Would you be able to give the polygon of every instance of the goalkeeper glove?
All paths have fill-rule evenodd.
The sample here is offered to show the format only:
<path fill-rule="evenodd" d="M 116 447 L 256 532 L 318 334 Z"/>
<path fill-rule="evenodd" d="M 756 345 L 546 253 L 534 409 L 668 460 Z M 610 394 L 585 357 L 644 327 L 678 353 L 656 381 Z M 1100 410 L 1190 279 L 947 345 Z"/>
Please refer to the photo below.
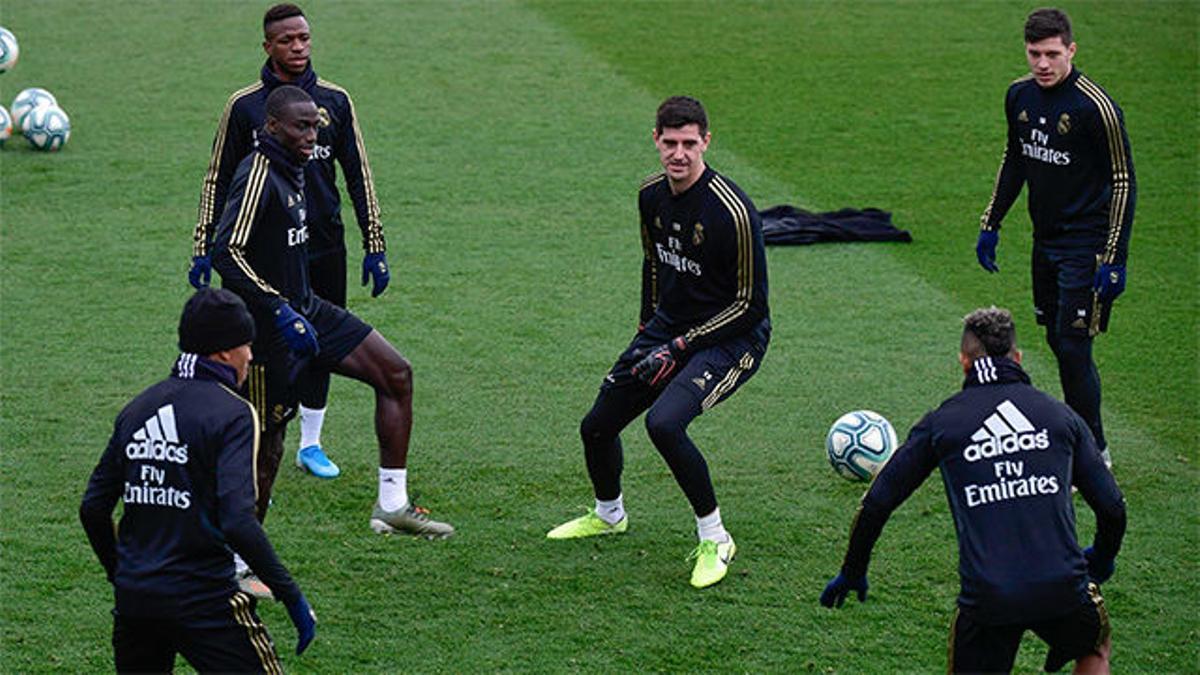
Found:
<path fill-rule="evenodd" d="M 384 292 L 390 282 L 390 275 L 385 254 L 381 252 L 377 253 L 369 253 L 364 256 L 362 267 L 361 285 L 366 286 L 369 277 L 373 283 L 371 295 L 377 297 Z"/>
<path fill-rule="evenodd" d="M 634 364 L 631 370 L 633 375 L 651 387 L 656 387 L 666 383 L 674 373 L 688 346 L 684 337 L 680 336 L 653 349 Z"/>
<path fill-rule="evenodd" d="M 209 286 L 211 279 L 211 258 L 207 255 L 201 255 L 192 257 L 191 266 L 189 270 L 188 277 L 190 283 L 194 288 L 198 290 Z"/>
<path fill-rule="evenodd" d="M 868 591 L 868 582 L 865 574 L 857 579 L 849 580 L 840 572 L 835 578 L 828 583 L 820 597 L 820 604 L 828 608 L 837 607 L 842 607 L 849 592 L 854 589 L 860 602 L 865 602 Z"/>
<path fill-rule="evenodd" d="M 992 230 L 984 230 L 979 233 L 976 248 L 976 253 L 978 261 L 981 267 L 990 272 L 998 272 L 998 267 L 996 264 L 996 250 L 999 238 L 998 231 Z"/>
<path fill-rule="evenodd" d="M 284 301 L 274 310 L 274 322 L 276 327 L 281 333 L 290 350 L 300 356 L 312 356 L 318 353 L 319 345 L 316 332 L 308 320 L 298 313 Z"/>

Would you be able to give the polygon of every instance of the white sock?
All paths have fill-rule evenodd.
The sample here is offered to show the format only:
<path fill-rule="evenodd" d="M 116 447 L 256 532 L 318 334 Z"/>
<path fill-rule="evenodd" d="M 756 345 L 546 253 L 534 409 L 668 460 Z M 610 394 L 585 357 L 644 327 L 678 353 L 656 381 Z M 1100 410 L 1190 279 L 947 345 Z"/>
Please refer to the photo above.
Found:
<path fill-rule="evenodd" d="M 407 482 L 407 469 L 391 469 L 379 467 L 379 501 L 381 508 L 387 511 L 393 511 L 403 508 L 408 505 Z"/>
<path fill-rule="evenodd" d="M 596 506 L 595 511 L 600 518 L 610 525 L 614 525 L 627 516 L 623 504 L 623 493 L 615 499 L 608 501 L 596 499 Z"/>
<path fill-rule="evenodd" d="M 245 572 L 249 571 L 248 565 L 238 553 L 234 553 L 235 575 L 242 576 Z"/>
<path fill-rule="evenodd" d="M 300 405 L 299 409 L 300 425 L 300 437 L 299 448 L 302 449 L 312 445 L 320 445 L 320 439 L 326 408 L 313 409 Z"/>
<path fill-rule="evenodd" d="M 731 540 L 730 536 L 723 526 L 720 514 L 719 507 L 711 513 L 705 516 L 696 518 L 699 539 L 715 541 L 719 543 L 725 543 Z"/>

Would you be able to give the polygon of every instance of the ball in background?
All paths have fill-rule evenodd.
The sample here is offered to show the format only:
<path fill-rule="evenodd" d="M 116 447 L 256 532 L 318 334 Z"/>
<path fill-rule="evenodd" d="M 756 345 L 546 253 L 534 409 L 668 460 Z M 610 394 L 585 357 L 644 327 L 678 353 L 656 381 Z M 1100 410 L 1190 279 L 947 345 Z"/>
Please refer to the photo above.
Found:
<path fill-rule="evenodd" d="M 68 141 L 71 129 L 69 118 L 65 112 L 56 105 L 49 105 L 35 108 L 25 115 L 22 125 L 23 134 L 36 149 L 51 152 L 60 150 Z"/>
<path fill-rule="evenodd" d="M 10 112 L 15 125 L 23 127 L 25 116 L 35 108 L 48 105 L 57 106 L 57 100 L 47 89 L 32 87 L 23 90 L 15 97 L 10 108 Z"/>
<path fill-rule="evenodd" d="M 0 105 L 0 146 L 3 146 L 4 142 L 11 136 L 13 129 L 12 119 L 7 110 Z"/>
<path fill-rule="evenodd" d="M 884 417 L 870 410 L 859 410 L 844 414 L 833 423 L 826 436 L 826 449 L 830 464 L 839 475 L 851 481 L 870 481 L 891 457 L 898 444 L 894 428 Z"/>
<path fill-rule="evenodd" d="M 19 53 L 19 48 L 18 43 L 14 34 L 5 28 L 0 27 L 0 74 L 4 73 L 12 69 L 17 64 Z"/>

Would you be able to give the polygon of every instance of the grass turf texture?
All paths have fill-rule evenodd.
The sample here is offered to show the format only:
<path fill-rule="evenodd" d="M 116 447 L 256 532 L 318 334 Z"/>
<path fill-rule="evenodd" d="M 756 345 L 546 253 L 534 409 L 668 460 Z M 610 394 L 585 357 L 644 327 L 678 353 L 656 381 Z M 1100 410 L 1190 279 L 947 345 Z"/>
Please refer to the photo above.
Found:
<path fill-rule="evenodd" d="M 901 433 L 957 386 L 958 317 L 979 304 L 1013 308 L 1034 382 L 1057 394 L 1056 369 L 1028 310 L 1029 227 L 1022 200 L 1006 221 L 996 277 L 977 269 L 972 251 L 977 220 L 990 192 L 1003 138 L 1002 99 L 1006 84 L 1024 71 L 1019 30 L 1028 5 L 924 3 L 348 3 L 308 2 L 317 71 L 355 94 L 386 223 L 394 286 L 378 301 L 354 286 L 350 305 L 399 346 L 415 365 L 417 410 L 411 482 L 423 502 L 459 528 L 459 537 L 436 543 L 374 536 L 366 525 L 375 486 L 370 394 L 361 385 L 336 379 L 324 440 L 344 473 L 336 482 L 319 482 L 283 468 L 267 530 L 321 617 L 318 642 L 300 659 L 282 607 L 261 606 L 287 668 L 296 672 L 542 670 L 928 671 L 941 669 L 957 581 L 951 522 L 939 480 L 931 479 L 893 518 L 875 551 L 870 601 L 830 613 L 815 598 L 839 564 L 860 488 L 832 475 L 821 442 L 827 425 L 844 411 L 867 406 L 888 416 Z M 42 156 L 14 137 L 0 155 L 0 590 L 0 668 L 7 671 L 110 669 L 110 592 L 76 521 L 78 498 L 122 403 L 170 367 L 198 191 L 215 125 L 228 93 L 253 79 L 261 62 L 259 22 L 266 4 L 51 3 L 9 0 L 0 19 L 21 41 L 21 63 L 0 79 L 0 101 L 31 85 L 49 88 L 71 116 L 74 134 L 64 153 Z M 685 501 L 637 422 L 625 433 L 630 534 L 597 542 L 545 542 L 543 532 L 591 504 L 576 430 L 602 376 L 634 329 L 638 290 L 637 179 L 657 168 L 649 134 L 658 100 L 682 91 L 706 102 L 716 136 L 708 160 L 734 178 L 762 208 L 784 201 L 819 208 L 879 205 L 915 234 L 913 245 L 833 245 L 769 251 L 775 336 L 764 367 L 751 385 L 691 428 L 708 461 L 740 555 L 723 584 L 701 593 L 686 584 L 695 528 Z M 1080 47 L 1077 62 L 1124 107 L 1140 184 L 1128 289 L 1095 353 L 1105 382 L 1105 419 L 1131 516 L 1126 545 L 1105 593 L 1115 625 L 1114 667 L 1127 671 L 1193 671 L 1200 660 L 1195 550 L 1198 537 L 1197 410 L 1197 15 L 1194 4 L 1070 3 Z M 1037 670 L 1045 651 L 1030 638 L 1018 656 L 1018 671 Z M 1081 538 L 1090 540 L 1093 517 L 1078 501 Z"/>

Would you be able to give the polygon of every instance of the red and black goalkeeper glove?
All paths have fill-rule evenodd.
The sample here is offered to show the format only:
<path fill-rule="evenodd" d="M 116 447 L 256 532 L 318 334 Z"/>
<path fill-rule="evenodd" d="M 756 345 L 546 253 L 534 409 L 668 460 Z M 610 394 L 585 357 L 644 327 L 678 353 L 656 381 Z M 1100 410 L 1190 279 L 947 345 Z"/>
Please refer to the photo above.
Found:
<path fill-rule="evenodd" d="M 680 336 L 653 349 L 632 366 L 631 371 L 634 376 L 652 387 L 657 387 L 666 383 L 674 373 L 688 346 L 684 337 Z"/>

